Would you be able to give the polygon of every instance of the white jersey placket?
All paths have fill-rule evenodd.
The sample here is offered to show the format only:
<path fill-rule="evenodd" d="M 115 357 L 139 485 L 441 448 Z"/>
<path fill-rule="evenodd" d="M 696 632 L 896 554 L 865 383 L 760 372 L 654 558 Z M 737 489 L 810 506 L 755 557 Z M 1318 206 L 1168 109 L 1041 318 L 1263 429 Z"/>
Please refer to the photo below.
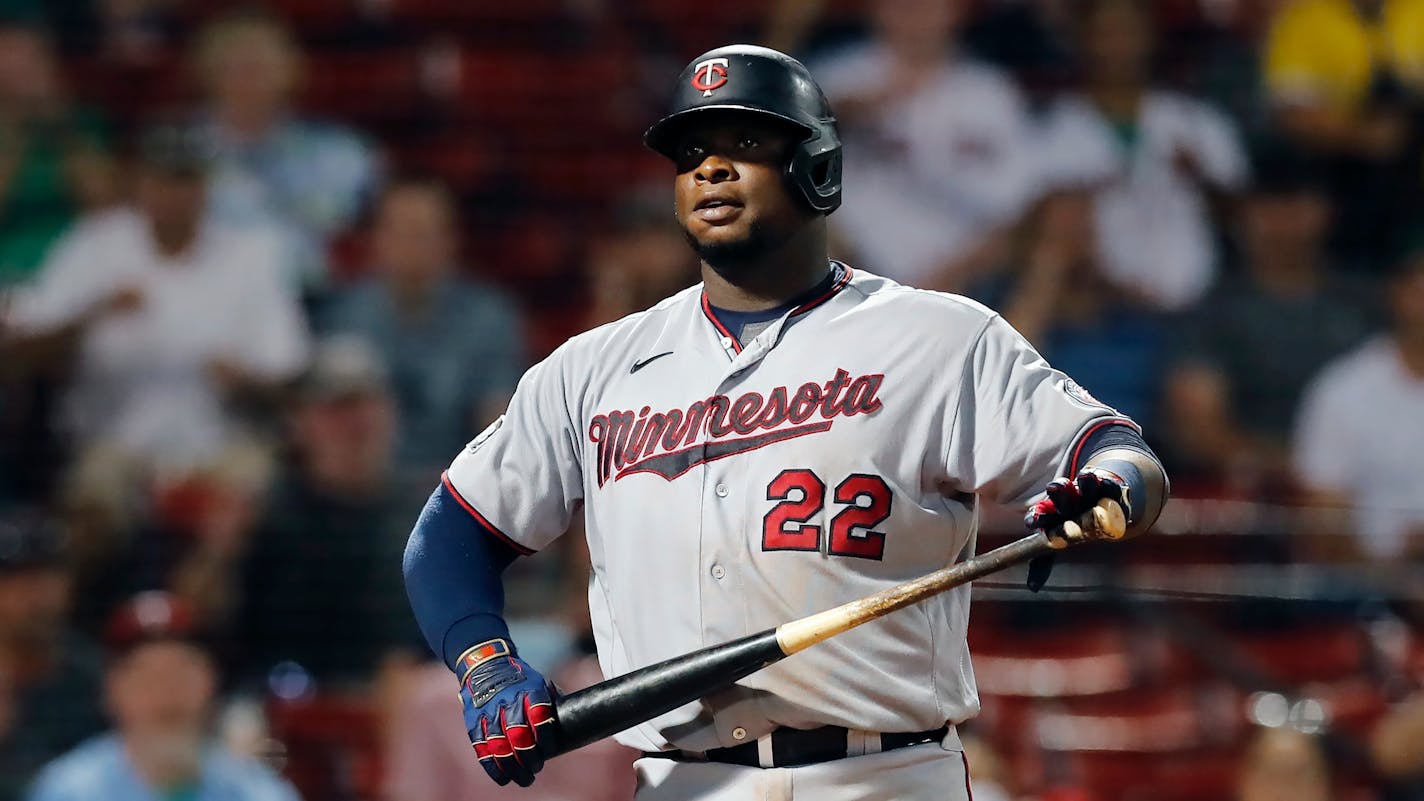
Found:
<path fill-rule="evenodd" d="M 702 465 L 702 510 L 699 534 L 699 554 L 701 561 L 699 602 L 703 645 L 712 645 L 749 635 L 747 604 L 756 600 L 744 585 L 740 574 L 745 570 L 747 527 L 756 516 L 752 506 L 765 500 L 751 492 L 746 461 L 753 456 L 740 455 L 733 458 L 709 461 Z M 769 326 L 744 347 L 708 319 L 706 328 L 729 360 L 713 394 L 735 399 L 745 376 L 771 351 L 795 310 L 791 310 Z M 721 742 L 734 745 L 760 733 L 756 728 L 765 726 L 765 714 L 753 705 L 739 704 L 714 715 L 714 727 Z M 709 426 L 703 426 L 698 435 L 704 447 L 711 439 Z M 732 608 L 739 614 L 726 614 Z"/>

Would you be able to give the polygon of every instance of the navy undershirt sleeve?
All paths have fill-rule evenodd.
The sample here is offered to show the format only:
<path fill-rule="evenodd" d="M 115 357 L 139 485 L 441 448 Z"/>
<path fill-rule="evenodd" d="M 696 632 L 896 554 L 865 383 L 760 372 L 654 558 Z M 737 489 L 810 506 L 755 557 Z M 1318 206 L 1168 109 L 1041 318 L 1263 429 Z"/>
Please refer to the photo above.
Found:
<path fill-rule="evenodd" d="M 471 646 L 493 638 L 510 638 L 503 616 L 504 602 L 503 572 L 519 555 L 460 506 L 448 489 L 442 485 L 433 492 L 418 519 L 406 545 L 403 563 L 406 589 L 416 620 L 429 646 L 453 670 L 460 655 Z"/>

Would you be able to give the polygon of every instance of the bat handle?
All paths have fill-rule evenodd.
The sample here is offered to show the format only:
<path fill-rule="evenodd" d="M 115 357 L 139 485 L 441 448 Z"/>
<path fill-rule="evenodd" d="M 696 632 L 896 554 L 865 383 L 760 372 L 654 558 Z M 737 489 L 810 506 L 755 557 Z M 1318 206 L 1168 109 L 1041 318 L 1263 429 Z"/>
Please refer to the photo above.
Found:
<path fill-rule="evenodd" d="M 552 748 L 545 751 L 551 757 L 574 750 L 637 725 L 711 693 L 728 687 L 737 681 L 785 657 L 778 643 L 775 630 L 771 629 L 652 665 L 565 696 L 556 701 Z"/>

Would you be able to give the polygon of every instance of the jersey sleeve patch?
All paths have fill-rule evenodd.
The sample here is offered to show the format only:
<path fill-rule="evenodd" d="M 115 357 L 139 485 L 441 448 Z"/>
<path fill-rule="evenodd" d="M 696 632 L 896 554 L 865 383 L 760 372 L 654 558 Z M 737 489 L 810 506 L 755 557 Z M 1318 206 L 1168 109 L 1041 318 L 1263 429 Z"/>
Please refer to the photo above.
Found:
<path fill-rule="evenodd" d="M 469 453 L 474 453 L 492 437 L 504 424 L 506 416 L 502 414 L 467 444 L 466 449 Z"/>
<path fill-rule="evenodd" d="M 1104 409 L 1115 411 L 1109 406 L 1099 400 L 1069 376 L 1065 381 L 1064 389 L 1068 396 L 1085 406 L 1097 409 Z"/>

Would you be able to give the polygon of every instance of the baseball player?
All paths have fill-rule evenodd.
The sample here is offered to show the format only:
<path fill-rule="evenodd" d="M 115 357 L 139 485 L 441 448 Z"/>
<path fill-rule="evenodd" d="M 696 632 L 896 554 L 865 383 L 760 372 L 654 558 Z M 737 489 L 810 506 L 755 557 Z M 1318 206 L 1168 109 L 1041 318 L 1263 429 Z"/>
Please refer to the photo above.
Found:
<path fill-rule="evenodd" d="M 1132 421 L 1103 405 L 1049 365 L 995 312 L 961 297 L 906 287 L 827 257 L 826 218 L 841 200 L 841 151 L 834 118 L 822 92 L 802 64 L 774 50 L 737 44 L 705 53 L 679 75 L 670 113 L 647 130 L 644 141 L 675 164 L 675 215 L 701 260 L 703 282 L 639 313 L 572 338 L 524 376 L 506 413 L 458 454 L 417 522 L 406 551 L 405 572 L 413 609 L 430 644 L 456 673 L 475 756 L 497 783 L 530 784 L 541 767 L 556 694 L 535 668 L 522 660 L 503 620 L 501 573 L 515 559 L 550 545 L 582 507 L 593 568 L 589 600 L 602 671 L 612 676 L 761 630 L 883 589 L 972 555 L 980 498 L 1027 507 L 1027 526 L 1051 530 L 1070 518 L 1092 526 L 1091 506 L 1105 498 L 1122 505 L 1135 535 L 1152 525 L 1168 493 L 1165 474 Z M 954 726 L 979 710 L 966 642 L 969 588 L 962 587 L 811 648 L 718 693 L 623 732 L 616 739 L 645 753 L 636 763 L 639 801 L 968 798 L 967 769 Z"/>

